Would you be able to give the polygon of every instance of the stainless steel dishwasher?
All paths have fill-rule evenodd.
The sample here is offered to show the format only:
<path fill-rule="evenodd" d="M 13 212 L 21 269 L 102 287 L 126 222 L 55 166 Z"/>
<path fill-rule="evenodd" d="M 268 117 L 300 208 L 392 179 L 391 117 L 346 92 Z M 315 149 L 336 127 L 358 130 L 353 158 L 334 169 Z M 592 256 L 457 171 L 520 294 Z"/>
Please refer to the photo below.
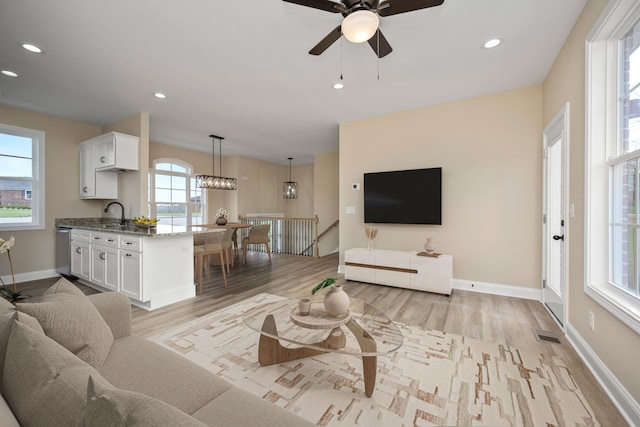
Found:
<path fill-rule="evenodd" d="M 56 245 L 55 250 L 56 268 L 56 272 L 65 276 L 71 276 L 71 229 L 62 227 L 57 229 L 56 230 Z"/>

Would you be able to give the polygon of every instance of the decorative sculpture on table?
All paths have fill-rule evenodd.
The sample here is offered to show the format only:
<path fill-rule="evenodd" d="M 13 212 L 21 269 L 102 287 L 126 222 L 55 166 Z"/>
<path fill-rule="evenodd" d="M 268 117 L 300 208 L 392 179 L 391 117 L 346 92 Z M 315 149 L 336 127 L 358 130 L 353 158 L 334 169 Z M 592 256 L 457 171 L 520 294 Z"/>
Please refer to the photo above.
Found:
<path fill-rule="evenodd" d="M 424 247 L 427 254 L 431 254 L 435 251 L 435 247 L 434 238 L 429 237 L 429 238 L 426 239 L 426 242 Z"/>
<path fill-rule="evenodd" d="M 314 295 L 318 290 L 331 286 L 324 298 L 324 306 L 326 311 L 329 315 L 338 317 L 347 313 L 350 305 L 350 299 L 347 293 L 343 289 L 341 284 L 336 284 L 336 278 L 327 278 L 313 288 L 312 295 Z"/>

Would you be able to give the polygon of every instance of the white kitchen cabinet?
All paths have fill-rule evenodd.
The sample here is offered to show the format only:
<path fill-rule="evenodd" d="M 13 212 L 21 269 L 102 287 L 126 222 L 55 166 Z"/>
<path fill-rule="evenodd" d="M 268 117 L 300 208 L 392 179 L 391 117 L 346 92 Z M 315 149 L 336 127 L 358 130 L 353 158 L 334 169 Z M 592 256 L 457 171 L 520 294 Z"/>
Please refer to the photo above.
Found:
<path fill-rule="evenodd" d="M 121 235 L 120 236 L 120 292 L 137 301 L 144 301 L 142 282 L 142 263 L 143 259 L 142 252 L 142 238 L 137 236 Z"/>
<path fill-rule="evenodd" d="M 90 280 L 90 244 L 83 242 L 77 242 L 71 241 L 71 267 L 70 271 L 71 275 L 75 276 L 82 279 Z"/>
<path fill-rule="evenodd" d="M 120 252 L 120 267 L 121 271 L 120 282 L 120 292 L 129 297 L 140 302 L 144 300 L 142 289 L 142 254 L 139 252 L 130 251 L 122 249 Z"/>
<path fill-rule="evenodd" d="M 437 258 L 433 257 L 419 256 L 414 252 L 396 251 L 375 249 L 371 250 L 360 248 L 355 248 L 345 251 L 345 279 L 351 280 L 439 293 L 450 295 L 452 287 L 453 259 L 452 255 L 441 255 Z"/>
<path fill-rule="evenodd" d="M 70 271 L 71 275 L 87 280 L 90 279 L 91 266 L 90 255 L 90 232 L 87 230 L 79 230 L 73 229 L 70 236 L 71 250 Z"/>
<path fill-rule="evenodd" d="M 95 145 L 85 142 L 78 145 L 79 151 L 79 194 L 81 199 L 116 199 L 118 190 L 117 179 L 117 174 L 110 172 L 95 171 Z"/>
<path fill-rule="evenodd" d="M 98 226 L 88 228 L 75 228 L 71 229 L 72 259 L 71 274 L 79 278 L 82 283 L 101 291 L 114 291 L 128 296 L 133 304 L 148 310 L 159 308 L 195 296 L 195 289 L 193 270 L 193 237 L 191 233 L 183 232 L 175 234 L 171 231 L 165 236 L 151 236 L 127 232 L 106 231 Z"/>
<path fill-rule="evenodd" d="M 92 282 L 109 290 L 117 292 L 120 290 L 120 264 L 119 249 L 93 244 L 91 246 L 91 282 Z"/>
<path fill-rule="evenodd" d="M 118 132 L 110 132 L 90 140 L 91 144 L 95 146 L 94 155 L 95 170 L 99 171 L 138 170 L 138 148 L 139 138 L 135 136 L 123 134 Z"/>

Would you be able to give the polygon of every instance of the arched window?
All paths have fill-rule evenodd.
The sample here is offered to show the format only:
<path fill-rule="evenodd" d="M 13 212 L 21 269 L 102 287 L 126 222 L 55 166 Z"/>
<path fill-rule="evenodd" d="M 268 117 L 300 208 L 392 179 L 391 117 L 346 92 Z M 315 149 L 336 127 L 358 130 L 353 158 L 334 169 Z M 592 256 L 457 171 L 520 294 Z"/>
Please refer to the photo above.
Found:
<path fill-rule="evenodd" d="M 149 210 L 151 217 L 157 217 L 160 224 L 188 226 L 206 223 L 206 192 L 195 186 L 195 176 L 192 176 L 192 165 L 177 159 L 164 158 L 154 160 L 154 166 L 149 173 Z"/>

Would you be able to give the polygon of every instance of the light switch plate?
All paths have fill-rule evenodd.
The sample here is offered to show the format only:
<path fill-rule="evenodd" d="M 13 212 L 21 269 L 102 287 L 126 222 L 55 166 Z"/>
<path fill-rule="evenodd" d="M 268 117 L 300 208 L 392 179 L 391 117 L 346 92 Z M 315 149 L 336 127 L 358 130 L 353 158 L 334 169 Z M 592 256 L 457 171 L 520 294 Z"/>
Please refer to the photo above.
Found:
<path fill-rule="evenodd" d="M 346 214 L 355 214 L 356 212 L 356 211 L 355 207 L 346 207 Z"/>

